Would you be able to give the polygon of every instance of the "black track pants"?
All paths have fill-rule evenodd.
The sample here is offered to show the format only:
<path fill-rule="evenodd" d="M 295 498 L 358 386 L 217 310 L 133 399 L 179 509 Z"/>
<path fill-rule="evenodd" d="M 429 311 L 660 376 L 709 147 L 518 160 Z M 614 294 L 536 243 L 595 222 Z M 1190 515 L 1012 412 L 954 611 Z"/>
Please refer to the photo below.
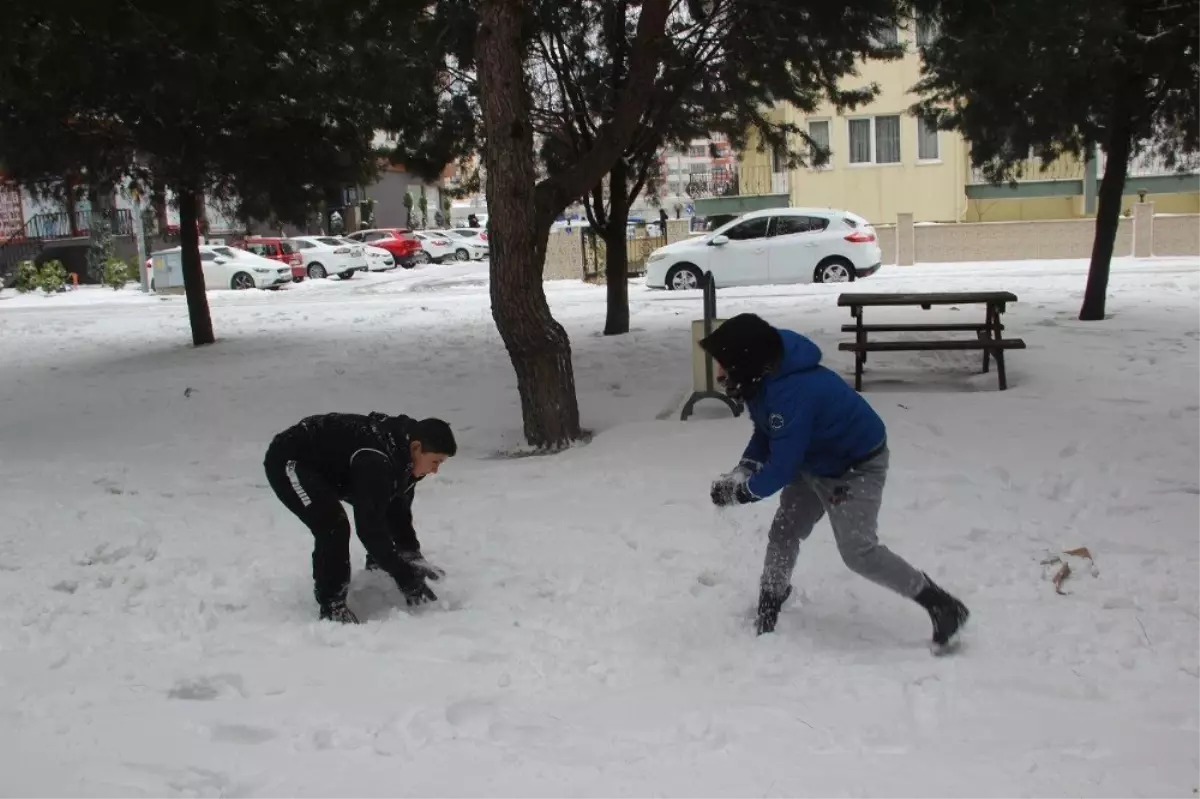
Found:
<path fill-rule="evenodd" d="M 287 459 L 284 455 L 268 450 L 264 465 L 269 484 L 284 505 L 308 527 L 314 538 L 312 569 L 316 601 L 323 607 L 345 601 L 351 574 L 349 549 L 351 530 L 348 518 L 336 492 L 302 462 Z"/>

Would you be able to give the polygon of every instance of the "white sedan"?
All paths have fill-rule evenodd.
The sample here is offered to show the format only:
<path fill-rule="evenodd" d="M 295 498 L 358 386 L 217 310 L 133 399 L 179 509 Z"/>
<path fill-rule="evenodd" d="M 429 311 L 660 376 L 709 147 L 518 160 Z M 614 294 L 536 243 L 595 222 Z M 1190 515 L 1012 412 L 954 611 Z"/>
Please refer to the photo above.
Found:
<path fill-rule="evenodd" d="M 389 251 L 380 247 L 365 245 L 361 242 L 346 238 L 339 239 L 346 244 L 353 247 L 362 247 L 368 262 L 368 270 L 372 272 L 386 271 L 396 268 L 397 264 Z"/>
<path fill-rule="evenodd" d="M 874 274 L 881 266 L 881 251 L 875 230 L 867 220 L 848 211 L 810 208 L 778 208 L 750 212 L 719 227 L 714 231 L 679 241 L 654 250 L 647 259 L 646 285 L 651 288 L 694 289 L 701 285 L 704 273 L 711 272 L 717 287 L 779 284 L 848 282 Z"/>
<path fill-rule="evenodd" d="M 368 270 L 368 259 L 361 244 L 349 244 L 339 238 L 330 236 L 299 236 L 287 240 L 301 256 L 308 275 L 312 279 L 320 279 L 336 274 L 343 280 L 351 278 L 357 272 Z"/>
<path fill-rule="evenodd" d="M 413 233 L 420 243 L 422 249 L 428 256 L 431 261 L 439 263 L 449 260 L 454 260 L 458 258 L 452 238 L 448 235 L 438 231 L 418 231 Z M 466 257 L 460 260 L 470 260 L 470 252 L 466 252 Z"/>
<path fill-rule="evenodd" d="M 455 257 L 458 261 L 481 260 L 489 256 L 489 248 L 487 242 L 476 236 L 468 236 L 453 230 L 429 230 L 424 232 L 437 236 L 449 241 Z"/>
<path fill-rule="evenodd" d="M 256 288 L 271 289 L 292 283 L 291 266 L 234 248 L 223 246 L 201 245 L 199 249 L 202 269 L 206 290 L 228 289 L 241 290 Z M 154 256 L 165 253 L 180 253 L 181 247 L 152 252 L 146 267 L 152 270 Z M 153 280 L 151 276 L 151 287 L 153 290 Z"/>

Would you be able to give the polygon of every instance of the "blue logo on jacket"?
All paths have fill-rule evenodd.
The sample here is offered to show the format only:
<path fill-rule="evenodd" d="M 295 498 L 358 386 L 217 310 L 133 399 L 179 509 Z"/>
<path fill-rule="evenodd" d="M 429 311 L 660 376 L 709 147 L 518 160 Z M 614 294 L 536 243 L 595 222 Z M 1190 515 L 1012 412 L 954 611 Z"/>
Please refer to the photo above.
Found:
<path fill-rule="evenodd" d="M 764 465 L 749 481 L 747 487 L 758 499 L 770 496 L 792 482 L 801 470 L 820 476 L 837 477 L 885 442 L 886 430 L 883 421 L 864 399 L 836 373 L 820 365 L 822 353 L 813 341 L 793 331 L 779 330 L 785 351 L 781 364 L 765 378 L 757 395 L 747 405 L 755 430 L 742 458 Z"/>

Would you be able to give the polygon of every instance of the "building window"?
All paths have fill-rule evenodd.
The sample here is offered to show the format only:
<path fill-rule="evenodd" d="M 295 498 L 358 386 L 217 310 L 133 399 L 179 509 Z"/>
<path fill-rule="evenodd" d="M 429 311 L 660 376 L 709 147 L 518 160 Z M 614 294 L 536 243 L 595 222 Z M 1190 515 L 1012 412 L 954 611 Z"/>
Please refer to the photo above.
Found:
<path fill-rule="evenodd" d="M 876 164 L 900 163 L 900 118 L 897 114 L 892 116 L 878 116 L 874 118 L 875 126 L 875 146 Z"/>
<path fill-rule="evenodd" d="M 814 168 L 828 168 L 830 157 L 830 122 L 826 120 L 809 120 L 808 125 L 808 132 L 810 140 L 810 162 Z M 821 158 L 821 150 L 826 154 L 826 160 L 818 165 Z"/>
<path fill-rule="evenodd" d="M 916 23 L 916 41 L 918 46 L 925 47 L 930 45 L 937 39 L 939 30 L 936 20 L 925 16 L 918 16 Z"/>
<path fill-rule="evenodd" d="M 688 156 L 694 158 L 702 158 L 708 155 L 708 148 L 703 145 L 692 145 L 689 148 Z"/>
<path fill-rule="evenodd" d="M 879 30 L 875 36 L 873 37 L 878 45 L 884 47 L 897 45 L 899 41 L 898 31 L 896 27 L 887 27 Z"/>
<path fill-rule="evenodd" d="M 900 115 L 887 115 L 848 120 L 849 145 L 850 149 L 849 160 L 851 164 L 888 164 L 900 162 Z"/>
<path fill-rule="evenodd" d="M 788 149 L 784 146 L 779 146 L 772 149 L 772 173 L 777 174 L 786 172 L 788 168 Z"/>
<path fill-rule="evenodd" d="M 929 117 L 917 116 L 918 161 L 936 161 L 940 159 L 938 135 L 938 131 Z"/>

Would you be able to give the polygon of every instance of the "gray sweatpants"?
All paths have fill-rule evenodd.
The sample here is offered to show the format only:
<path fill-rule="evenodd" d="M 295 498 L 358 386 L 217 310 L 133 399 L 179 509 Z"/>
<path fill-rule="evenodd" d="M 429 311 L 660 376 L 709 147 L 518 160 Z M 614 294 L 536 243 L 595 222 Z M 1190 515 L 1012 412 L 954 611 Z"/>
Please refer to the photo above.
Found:
<path fill-rule="evenodd" d="M 926 585 L 923 574 L 877 541 L 877 523 L 889 461 L 889 452 L 886 450 L 837 479 L 802 473 L 781 491 L 780 505 L 772 523 L 762 577 L 762 587 L 775 592 L 781 591 L 789 584 L 802 541 L 808 538 L 817 522 L 828 512 L 838 549 L 847 567 L 858 574 L 905 597 L 914 597 Z"/>

